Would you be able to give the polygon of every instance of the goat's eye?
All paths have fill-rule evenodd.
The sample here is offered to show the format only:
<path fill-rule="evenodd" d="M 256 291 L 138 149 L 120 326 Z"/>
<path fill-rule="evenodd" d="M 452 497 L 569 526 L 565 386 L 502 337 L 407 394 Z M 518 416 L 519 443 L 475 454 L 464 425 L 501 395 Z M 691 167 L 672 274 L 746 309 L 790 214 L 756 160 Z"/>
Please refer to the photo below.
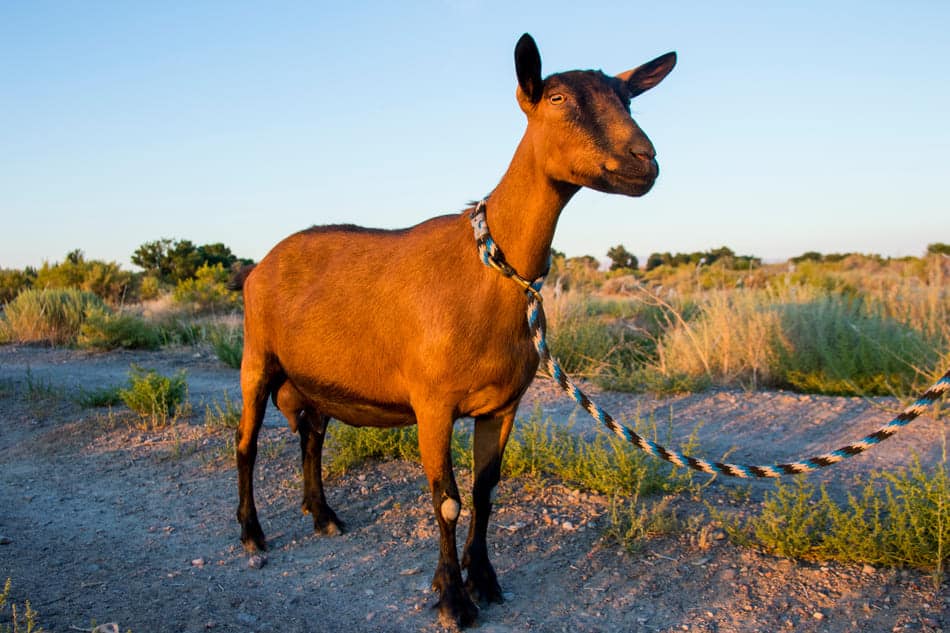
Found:
<path fill-rule="evenodd" d="M 549 99 L 551 103 L 556 105 L 564 102 L 565 98 L 562 94 L 557 93 L 550 96 Z"/>

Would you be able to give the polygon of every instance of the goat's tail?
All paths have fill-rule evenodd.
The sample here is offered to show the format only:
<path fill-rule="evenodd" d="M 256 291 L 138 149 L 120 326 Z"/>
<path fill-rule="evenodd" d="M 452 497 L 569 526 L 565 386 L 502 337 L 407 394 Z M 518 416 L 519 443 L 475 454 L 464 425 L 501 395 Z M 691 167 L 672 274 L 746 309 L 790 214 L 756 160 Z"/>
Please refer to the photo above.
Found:
<path fill-rule="evenodd" d="M 247 264 L 242 266 L 234 268 L 230 278 L 226 285 L 227 288 L 232 291 L 243 291 L 243 288 L 245 281 L 250 273 L 257 264 Z"/>

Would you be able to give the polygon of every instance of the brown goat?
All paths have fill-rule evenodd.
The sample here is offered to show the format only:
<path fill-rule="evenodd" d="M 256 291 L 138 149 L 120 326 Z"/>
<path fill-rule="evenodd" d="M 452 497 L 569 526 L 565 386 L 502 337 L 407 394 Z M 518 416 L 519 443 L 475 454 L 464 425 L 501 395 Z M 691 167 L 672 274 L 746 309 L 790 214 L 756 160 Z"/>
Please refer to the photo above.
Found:
<path fill-rule="evenodd" d="M 321 450 L 329 417 L 352 425 L 386 427 L 417 424 L 421 458 L 430 487 L 440 535 L 440 557 L 433 579 L 442 620 L 467 626 L 479 612 L 472 599 L 501 603 L 502 593 L 487 553 L 486 536 L 492 492 L 500 477 L 500 465 L 519 401 L 534 377 L 538 364 L 525 319 L 525 290 L 480 262 L 468 212 L 437 217 L 405 230 L 386 231 L 346 225 L 314 227 L 283 239 L 256 267 L 237 276 L 245 300 L 244 353 L 241 370 L 243 406 L 236 447 L 241 540 L 249 551 L 266 549 L 253 498 L 253 472 L 258 434 L 269 395 L 300 435 L 304 477 L 303 511 L 312 514 L 316 533 L 338 534 L 344 526 L 326 502 L 321 473 Z M 487 199 L 487 223 L 510 264 L 525 278 L 534 279 L 545 271 L 559 213 L 581 187 L 638 197 L 650 190 L 658 174 L 653 145 L 629 114 L 630 99 L 659 83 L 676 64 L 673 52 L 612 78 L 600 71 L 572 71 L 541 78 L 541 59 L 534 40 L 526 33 L 516 45 L 517 100 L 529 123 L 506 174 Z M 450 443 L 455 419 L 474 417 L 474 477 L 472 518 L 460 566 L 455 535 L 461 502 L 451 464 Z M 463 585 L 461 566 L 469 570 Z"/>

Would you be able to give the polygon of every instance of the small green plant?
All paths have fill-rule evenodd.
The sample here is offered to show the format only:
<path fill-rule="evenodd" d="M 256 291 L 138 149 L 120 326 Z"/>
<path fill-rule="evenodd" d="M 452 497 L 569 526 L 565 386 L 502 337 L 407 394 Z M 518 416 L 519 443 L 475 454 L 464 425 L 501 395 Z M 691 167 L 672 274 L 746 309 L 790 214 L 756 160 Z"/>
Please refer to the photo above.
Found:
<path fill-rule="evenodd" d="M 146 370 L 134 364 L 130 368 L 128 388 L 120 390 L 119 395 L 123 402 L 133 411 L 138 414 L 142 425 L 147 428 L 162 428 L 175 422 L 176 416 L 187 394 L 186 372 L 182 370 L 171 377 L 161 375 L 154 370 Z"/>
<path fill-rule="evenodd" d="M 236 429 L 240 420 L 241 414 L 241 403 L 236 403 L 230 399 L 229 393 L 225 390 L 222 402 L 215 401 L 210 405 L 205 405 L 205 416 L 204 421 L 205 427 L 208 431 L 229 430 Z"/>
<path fill-rule="evenodd" d="M 16 603 L 10 602 L 9 597 L 11 589 L 11 579 L 7 577 L 2 591 L 0 591 L 0 633 L 43 633 L 43 629 L 37 623 L 38 615 L 32 608 L 28 600 L 24 602 L 22 613 Z"/>
<path fill-rule="evenodd" d="M 652 503 L 641 502 L 636 494 L 631 500 L 611 495 L 608 516 L 608 525 L 603 532 L 606 537 L 620 544 L 629 552 L 634 553 L 639 550 L 645 539 L 673 533 L 679 530 L 682 523 L 672 507 L 672 496 L 665 496 Z"/>

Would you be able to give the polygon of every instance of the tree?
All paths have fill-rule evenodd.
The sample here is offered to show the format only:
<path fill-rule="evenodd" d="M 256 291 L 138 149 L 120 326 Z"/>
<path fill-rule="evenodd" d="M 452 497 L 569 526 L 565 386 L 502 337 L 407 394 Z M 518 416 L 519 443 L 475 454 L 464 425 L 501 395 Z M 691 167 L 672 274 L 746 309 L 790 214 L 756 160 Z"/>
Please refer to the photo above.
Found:
<path fill-rule="evenodd" d="M 132 263 L 142 268 L 149 275 L 169 284 L 176 284 L 181 281 L 195 278 L 196 272 L 202 266 L 214 267 L 219 264 L 226 270 L 236 262 L 249 263 L 251 261 L 237 258 L 227 246 L 220 242 L 198 246 L 189 240 L 175 240 L 163 238 L 142 244 L 133 254 L 131 258 Z"/>
<path fill-rule="evenodd" d="M 213 267 L 220 263 L 224 269 L 228 269 L 239 259 L 232 253 L 231 249 L 222 243 L 218 242 L 219 243 L 207 244 L 199 246 L 197 250 L 202 265 Z"/>
<path fill-rule="evenodd" d="M 950 255 L 950 244 L 943 243 L 937 242 L 939 243 L 934 243 L 928 244 L 927 249 L 927 255 L 934 254 Z"/>
<path fill-rule="evenodd" d="M 622 269 L 635 270 L 638 268 L 638 261 L 635 255 L 631 253 L 621 244 L 610 248 L 607 252 L 607 256 L 611 261 L 610 270 L 618 270 Z"/>

